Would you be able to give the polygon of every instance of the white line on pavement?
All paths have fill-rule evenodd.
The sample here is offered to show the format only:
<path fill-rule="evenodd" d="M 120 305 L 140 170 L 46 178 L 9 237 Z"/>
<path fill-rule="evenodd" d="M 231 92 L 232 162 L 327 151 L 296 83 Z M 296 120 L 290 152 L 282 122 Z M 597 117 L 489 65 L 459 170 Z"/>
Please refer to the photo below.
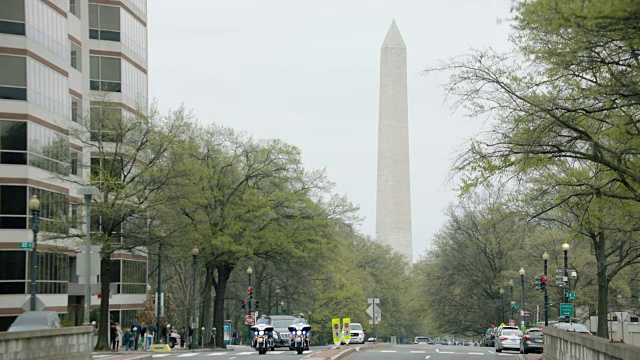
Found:
<path fill-rule="evenodd" d="M 439 353 L 441 351 L 439 349 L 435 349 L 437 350 L 435 351 Z"/>
<path fill-rule="evenodd" d="M 468 354 L 473 355 L 484 355 L 484 353 L 481 353 L 471 352 Z"/>
<path fill-rule="evenodd" d="M 198 353 L 188 353 L 180 355 L 177 357 L 190 357 L 198 355 Z"/>
<path fill-rule="evenodd" d="M 215 352 L 217 353 L 212 353 L 205 355 L 208 356 L 216 356 L 228 354 L 229 353 L 219 352 Z"/>
<path fill-rule="evenodd" d="M 454 354 L 454 352 L 448 351 L 443 351 L 438 353 L 442 354 Z"/>
<path fill-rule="evenodd" d="M 278 355 L 284 353 L 284 351 L 270 351 L 266 354 Z"/>
<path fill-rule="evenodd" d="M 425 351 L 410 351 L 410 353 L 418 353 L 423 354 L 427 352 Z"/>
<path fill-rule="evenodd" d="M 430 356 L 426 356 L 425 359 L 430 359 Z"/>
<path fill-rule="evenodd" d="M 303 354 L 309 354 L 313 352 L 314 351 L 308 350 L 307 351 L 303 351 Z"/>
<path fill-rule="evenodd" d="M 237 357 L 233 357 L 229 358 L 229 360 L 232 360 L 236 358 Z"/>
<path fill-rule="evenodd" d="M 152 355 L 152 358 L 159 358 L 168 356 L 171 354 L 156 354 Z"/>
<path fill-rule="evenodd" d="M 395 353 L 398 351 L 394 350 L 383 350 L 380 352 L 385 353 Z"/>
<path fill-rule="evenodd" d="M 257 354 L 257 352 L 253 351 L 251 352 L 243 352 L 236 354 L 239 355 L 248 355 Z"/>

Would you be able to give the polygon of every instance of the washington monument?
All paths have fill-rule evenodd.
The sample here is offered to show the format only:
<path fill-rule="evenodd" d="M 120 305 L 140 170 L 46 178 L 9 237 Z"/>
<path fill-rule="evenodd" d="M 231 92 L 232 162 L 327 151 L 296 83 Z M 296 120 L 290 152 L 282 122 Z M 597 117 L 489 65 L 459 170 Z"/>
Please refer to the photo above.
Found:
<path fill-rule="evenodd" d="M 376 222 L 376 239 L 384 244 L 390 245 L 395 251 L 404 255 L 409 264 L 413 264 L 412 245 L 410 186 L 409 140 L 408 125 L 407 72 L 406 47 L 394 19 L 381 47 L 380 72 L 378 147 Z"/>

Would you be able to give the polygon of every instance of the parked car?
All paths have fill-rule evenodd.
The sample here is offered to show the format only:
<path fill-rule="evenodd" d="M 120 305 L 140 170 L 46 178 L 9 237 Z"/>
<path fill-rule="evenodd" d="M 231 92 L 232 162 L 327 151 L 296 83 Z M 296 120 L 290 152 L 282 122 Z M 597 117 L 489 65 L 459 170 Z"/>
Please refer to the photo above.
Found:
<path fill-rule="evenodd" d="M 537 352 L 542 353 L 544 348 L 543 332 L 543 328 L 528 328 L 521 340 L 520 345 L 520 353 L 524 354 L 528 354 L 530 352 Z"/>
<path fill-rule="evenodd" d="M 290 347 L 291 343 L 291 335 L 288 328 L 294 321 L 297 317 L 286 315 L 273 315 L 265 317 L 268 319 L 270 325 L 272 325 L 274 329 L 273 333 L 274 347 Z"/>
<path fill-rule="evenodd" d="M 588 328 L 584 324 L 576 323 L 555 323 L 557 324 L 553 324 L 553 326 L 559 329 L 581 333 L 592 335 Z"/>
<path fill-rule="evenodd" d="M 365 344 L 365 332 L 361 324 L 359 323 L 352 323 L 350 324 L 351 332 L 351 341 L 350 339 L 349 343 Z"/>
<path fill-rule="evenodd" d="M 496 336 L 495 341 L 495 352 L 501 352 L 505 349 L 510 349 L 519 350 L 520 346 L 520 341 L 523 336 L 523 334 L 519 329 L 515 329 L 507 327 L 503 327 L 500 331 Z"/>
<path fill-rule="evenodd" d="M 59 328 L 62 326 L 57 312 L 51 311 L 30 311 L 21 314 L 14 320 L 7 331 L 9 332 L 50 329 Z"/>
<path fill-rule="evenodd" d="M 494 347 L 495 345 L 495 335 L 496 329 L 494 328 L 488 328 L 485 333 L 484 338 L 483 336 L 482 346 L 490 347 Z"/>
<path fill-rule="evenodd" d="M 423 336 L 419 336 L 415 338 L 414 343 L 415 344 L 429 344 L 430 342 L 429 338 Z"/>
<path fill-rule="evenodd" d="M 375 338 L 371 337 L 367 339 L 366 342 L 368 344 L 375 344 L 377 342 Z"/>

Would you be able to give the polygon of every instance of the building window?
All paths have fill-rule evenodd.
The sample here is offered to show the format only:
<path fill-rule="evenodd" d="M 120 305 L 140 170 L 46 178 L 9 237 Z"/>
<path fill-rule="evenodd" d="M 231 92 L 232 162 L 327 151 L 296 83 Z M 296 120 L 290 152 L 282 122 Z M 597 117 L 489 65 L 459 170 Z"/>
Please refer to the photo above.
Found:
<path fill-rule="evenodd" d="M 68 254 L 60 253 L 39 252 L 38 251 L 37 282 L 37 293 L 42 294 L 67 294 L 69 266 Z"/>
<path fill-rule="evenodd" d="M 104 5 L 90 4 L 89 7 L 89 34 L 91 39 L 113 41 L 120 42 L 120 7 Z"/>
<path fill-rule="evenodd" d="M 48 191 L 40 188 L 29 187 L 29 198 L 34 195 L 37 195 L 41 203 L 40 217 L 41 231 L 62 234 L 68 234 L 69 199 L 66 194 Z M 25 215 L 27 211 L 25 206 Z"/>
<path fill-rule="evenodd" d="M 71 119 L 72 121 L 77 123 L 81 119 L 82 113 L 82 102 L 81 100 L 77 98 L 72 96 L 71 99 Z"/>
<path fill-rule="evenodd" d="M 80 1 L 78 0 L 70 0 L 69 7 L 69 12 L 79 18 L 80 18 L 81 11 L 80 8 Z"/>
<path fill-rule="evenodd" d="M 71 166 L 70 172 L 72 175 L 81 176 L 82 174 L 82 152 L 80 151 L 74 150 L 70 150 Z"/>
<path fill-rule="evenodd" d="M 17 35 L 25 35 L 25 9 L 24 0 L 2 0 L 0 3 L 0 33 L 3 33 Z"/>
<path fill-rule="evenodd" d="M 62 175 L 70 175 L 70 153 L 68 136 L 58 133 L 34 123 L 28 123 L 29 141 L 29 165 Z"/>
<path fill-rule="evenodd" d="M 127 294 L 142 294 L 146 293 L 147 265 L 146 261 L 135 261 L 122 259 L 122 283 L 120 289 L 120 293 Z"/>
<path fill-rule="evenodd" d="M 70 228 L 77 229 L 81 229 L 81 213 L 80 208 L 81 210 L 80 204 L 72 203 L 69 204 L 70 208 L 69 223 Z"/>
<path fill-rule="evenodd" d="M 27 165 L 27 123 L 23 121 L 0 120 L 0 164 Z"/>
<path fill-rule="evenodd" d="M 26 73 L 26 58 L 14 56 L 0 55 L 0 76 L 0 99 L 19 100 L 27 100 Z"/>
<path fill-rule="evenodd" d="M 82 67 L 81 63 L 82 55 L 81 51 L 81 47 L 73 42 L 70 42 L 70 66 L 79 71 L 82 71 L 81 67 Z"/>
<path fill-rule="evenodd" d="M 90 133 L 92 141 L 113 142 L 117 142 L 122 137 L 124 130 L 122 129 L 123 125 L 123 115 L 121 109 L 113 107 L 91 107 L 90 114 Z"/>
<path fill-rule="evenodd" d="M 0 185 L 0 229 L 27 229 L 27 190 L 26 186 L 10 185 Z"/>
<path fill-rule="evenodd" d="M 25 294 L 26 288 L 25 289 L 26 271 L 26 256 L 27 252 L 21 251 L 0 251 L 0 264 L 2 264 L 2 270 L 0 270 L 0 294 Z"/>
<path fill-rule="evenodd" d="M 113 92 L 121 92 L 121 59 L 113 57 L 91 56 L 90 59 L 90 86 L 91 90 Z"/>

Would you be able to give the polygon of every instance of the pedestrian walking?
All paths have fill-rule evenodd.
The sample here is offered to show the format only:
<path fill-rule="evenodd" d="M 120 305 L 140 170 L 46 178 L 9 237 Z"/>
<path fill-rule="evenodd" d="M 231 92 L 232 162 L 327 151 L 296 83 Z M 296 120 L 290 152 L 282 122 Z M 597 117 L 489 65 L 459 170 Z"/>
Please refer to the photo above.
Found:
<path fill-rule="evenodd" d="M 186 331 L 184 327 L 181 327 L 179 332 L 180 336 L 180 347 L 184 348 L 186 339 Z"/>
<path fill-rule="evenodd" d="M 119 351 L 119 347 L 121 343 L 122 345 L 123 335 L 124 335 L 122 330 L 118 322 L 116 322 L 115 325 L 116 330 L 117 334 L 116 341 L 115 350 L 116 352 Z"/>
<path fill-rule="evenodd" d="M 114 323 L 111 323 L 110 328 L 110 337 L 111 349 L 115 351 L 116 349 L 117 331 Z"/>
<path fill-rule="evenodd" d="M 132 325 L 132 327 L 133 333 L 132 331 L 133 339 L 133 349 L 137 351 L 138 349 L 139 336 L 140 334 L 141 329 L 140 322 L 139 324 L 137 318 Z"/>
<path fill-rule="evenodd" d="M 129 328 L 125 328 L 124 337 L 124 339 L 126 347 L 126 351 L 130 351 L 129 350 L 131 346 L 131 333 Z"/>
<path fill-rule="evenodd" d="M 232 333 L 232 345 L 237 345 L 238 339 L 238 334 L 236 329 L 234 329 Z"/>

